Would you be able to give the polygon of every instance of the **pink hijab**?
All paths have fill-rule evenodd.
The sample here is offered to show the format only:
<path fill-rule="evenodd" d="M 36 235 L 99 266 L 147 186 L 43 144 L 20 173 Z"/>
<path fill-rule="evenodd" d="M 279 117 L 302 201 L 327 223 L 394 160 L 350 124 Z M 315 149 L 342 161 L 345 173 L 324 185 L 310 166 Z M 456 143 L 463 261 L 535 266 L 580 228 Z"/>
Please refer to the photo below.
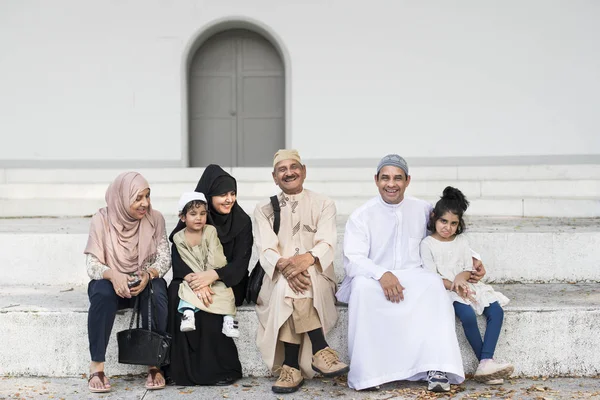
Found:
<path fill-rule="evenodd" d="M 129 213 L 130 206 L 134 203 L 140 192 L 150 187 L 144 176 L 136 172 L 126 172 L 119 175 L 108 187 L 105 197 L 107 207 L 101 209 L 92 217 L 88 242 L 84 253 L 93 255 L 103 264 L 114 270 L 129 274 L 141 271 L 144 264 L 148 258 L 156 253 L 158 244 L 165 234 L 165 223 L 163 215 L 148 205 L 147 212 L 141 220 L 133 218 Z"/>

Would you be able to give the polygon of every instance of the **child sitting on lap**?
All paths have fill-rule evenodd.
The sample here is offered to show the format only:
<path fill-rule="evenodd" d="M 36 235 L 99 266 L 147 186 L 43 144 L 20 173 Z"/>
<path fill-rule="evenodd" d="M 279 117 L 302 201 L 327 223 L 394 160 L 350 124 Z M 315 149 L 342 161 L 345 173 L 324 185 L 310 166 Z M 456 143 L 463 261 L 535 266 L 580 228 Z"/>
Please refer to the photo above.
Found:
<path fill-rule="evenodd" d="M 206 225 L 207 217 L 207 203 L 204 194 L 197 192 L 185 192 L 179 200 L 179 217 L 186 227 L 174 235 L 173 241 L 182 259 L 194 273 L 198 273 L 225 266 L 227 262 L 222 246 L 218 238 L 216 229 L 210 225 Z M 228 287 L 221 281 L 214 282 L 210 288 L 211 300 L 199 298 L 200 294 L 195 293 L 185 279 L 180 285 L 178 294 L 180 299 L 178 310 L 182 315 L 180 328 L 182 332 L 194 331 L 196 327 L 194 314 L 199 310 L 210 313 L 224 315 L 222 333 L 229 337 L 239 337 L 238 324 L 234 319 L 236 313 L 235 300 L 232 289 Z"/>

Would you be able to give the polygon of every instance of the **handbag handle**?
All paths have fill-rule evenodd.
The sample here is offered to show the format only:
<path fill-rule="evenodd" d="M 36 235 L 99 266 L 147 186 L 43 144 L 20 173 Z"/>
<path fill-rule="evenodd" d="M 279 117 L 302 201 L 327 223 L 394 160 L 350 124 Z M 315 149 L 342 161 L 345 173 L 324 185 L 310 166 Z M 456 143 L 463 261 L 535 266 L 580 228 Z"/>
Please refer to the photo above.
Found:
<path fill-rule="evenodd" d="M 134 321 L 136 321 L 136 328 L 140 328 L 140 322 L 141 314 L 140 309 L 141 305 L 139 300 L 140 296 L 136 296 L 136 297 L 133 309 L 133 313 L 130 321 L 129 330 L 133 328 Z M 152 332 L 152 328 L 151 324 L 152 320 L 151 313 L 152 315 L 153 295 L 154 291 L 153 290 L 152 280 L 149 278 L 148 284 L 150 292 L 149 294 L 148 309 L 148 330 Z"/>

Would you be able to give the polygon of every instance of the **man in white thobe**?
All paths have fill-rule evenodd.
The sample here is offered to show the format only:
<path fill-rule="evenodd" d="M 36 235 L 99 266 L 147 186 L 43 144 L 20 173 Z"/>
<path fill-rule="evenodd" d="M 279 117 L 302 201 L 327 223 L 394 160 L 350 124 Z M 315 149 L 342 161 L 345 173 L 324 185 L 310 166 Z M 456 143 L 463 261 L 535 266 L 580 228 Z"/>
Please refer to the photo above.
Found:
<path fill-rule="evenodd" d="M 464 380 L 463 366 L 455 330 L 455 315 L 442 281 L 438 275 L 422 268 L 419 245 L 427 233 L 426 227 L 433 206 L 417 198 L 405 197 L 404 193 L 410 182 L 406 161 L 400 156 L 393 154 L 385 157 L 379 163 L 375 180 L 380 194 L 353 212 L 347 222 L 344 239 L 344 261 L 346 276 L 336 296 L 340 301 L 348 303 L 349 311 L 348 342 L 351 363 L 348 378 L 349 386 L 357 390 L 375 387 L 384 383 L 399 380 L 428 380 L 428 390 L 441 392 L 450 390 L 450 383 L 459 384 Z"/>

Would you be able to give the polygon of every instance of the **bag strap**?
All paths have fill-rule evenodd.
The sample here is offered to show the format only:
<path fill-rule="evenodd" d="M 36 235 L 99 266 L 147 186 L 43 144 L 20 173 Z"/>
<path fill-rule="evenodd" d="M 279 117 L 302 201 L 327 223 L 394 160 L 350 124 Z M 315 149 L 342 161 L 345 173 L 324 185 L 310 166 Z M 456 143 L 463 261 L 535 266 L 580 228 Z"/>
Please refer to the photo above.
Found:
<path fill-rule="evenodd" d="M 136 316 L 137 314 L 137 319 L 136 328 L 139 328 L 140 317 L 139 308 L 139 296 L 136 296 L 136 297 L 131 318 L 129 328 L 129 330 L 133 329 L 133 325 L 136 320 Z"/>
<path fill-rule="evenodd" d="M 274 222 L 273 229 L 276 234 L 278 234 L 280 226 L 280 211 L 281 211 L 278 198 L 276 194 L 275 196 L 270 197 L 271 204 L 273 208 L 274 214 Z"/>
<path fill-rule="evenodd" d="M 130 321 L 129 330 L 133 329 L 134 321 L 136 321 L 136 328 L 140 328 L 141 314 L 140 294 L 134 298 L 135 300 L 132 316 Z M 153 296 L 154 292 L 153 289 L 152 280 L 149 280 L 148 283 L 149 288 L 148 311 L 148 330 L 152 332 L 152 307 L 154 306 L 153 301 Z"/>
<path fill-rule="evenodd" d="M 151 312 L 153 300 L 153 294 L 154 294 L 152 282 L 149 275 L 149 282 L 148 280 L 149 289 L 148 310 L 148 330 L 152 332 L 152 321 Z"/>

